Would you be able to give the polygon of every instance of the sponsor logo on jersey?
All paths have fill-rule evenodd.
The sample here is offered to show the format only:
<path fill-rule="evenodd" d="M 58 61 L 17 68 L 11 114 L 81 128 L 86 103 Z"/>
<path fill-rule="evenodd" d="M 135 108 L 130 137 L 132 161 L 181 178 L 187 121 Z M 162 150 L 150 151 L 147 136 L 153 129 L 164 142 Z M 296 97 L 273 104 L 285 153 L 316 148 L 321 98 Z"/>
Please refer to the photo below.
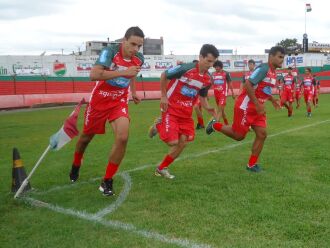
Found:
<path fill-rule="evenodd" d="M 129 85 L 130 81 L 131 80 L 123 77 L 117 77 L 117 78 L 106 80 L 107 83 L 113 86 L 119 87 L 122 88 L 127 88 Z"/>
<path fill-rule="evenodd" d="M 181 94 L 188 97 L 193 98 L 198 94 L 196 93 L 198 93 L 196 89 L 190 88 L 186 86 L 183 86 L 181 89 Z"/>

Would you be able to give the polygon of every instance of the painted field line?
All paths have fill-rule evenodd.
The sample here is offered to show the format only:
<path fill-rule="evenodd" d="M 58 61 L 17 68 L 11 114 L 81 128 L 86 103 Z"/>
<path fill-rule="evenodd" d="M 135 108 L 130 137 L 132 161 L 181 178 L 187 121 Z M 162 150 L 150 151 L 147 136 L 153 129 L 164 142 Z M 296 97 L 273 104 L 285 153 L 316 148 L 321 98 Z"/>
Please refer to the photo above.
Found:
<path fill-rule="evenodd" d="M 231 149 L 248 144 L 252 144 L 254 140 L 249 140 L 247 141 L 235 142 L 235 143 L 227 145 L 223 147 L 217 148 L 194 154 L 185 155 L 178 158 L 174 161 L 177 161 L 196 158 L 211 154 L 211 153 L 215 153 Z M 97 177 L 99 178 L 94 178 L 87 181 L 79 181 L 73 184 L 68 184 L 61 186 L 56 186 L 45 191 L 35 192 L 32 193 L 34 194 L 42 195 L 45 194 L 55 191 L 78 186 L 76 185 L 84 184 L 96 181 L 101 179 L 101 177 Z M 322 121 L 295 128 L 282 131 L 279 132 L 274 134 L 268 135 L 267 139 L 272 138 L 281 135 L 297 131 L 329 122 L 330 122 L 330 119 Z M 124 173 L 128 173 L 143 170 L 153 166 L 156 167 L 156 165 L 154 164 L 145 164 L 147 165 L 142 165 L 138 167 L 120 172 L 116 175 L 120 175 Z M 217 135 L 221 135 L 223 134 L 219 134 Z"/>
<path fill-rule="evenodd" d="M 159 233 L 138 228 L 132 224 L 118 221 L 105 220 L 101 217 L 94 214 L 90 214 L 82 211 L 77 211 L 72 209 L 68 209 L 64 208 L 44 202 L 27 197 L 22 198 L 22 200 L 36 207 L 49 209 L 49 210 L 88 221 L 95 222 L 114 229 L 121 230 L 136 234 L 136 235 L 162 242 L 177 245 L 182 247 L 197 248 L 211 248 L 211 246 L 207 244 L 198 243 L 191 241 L 187 239 L 173 238 Z"/>

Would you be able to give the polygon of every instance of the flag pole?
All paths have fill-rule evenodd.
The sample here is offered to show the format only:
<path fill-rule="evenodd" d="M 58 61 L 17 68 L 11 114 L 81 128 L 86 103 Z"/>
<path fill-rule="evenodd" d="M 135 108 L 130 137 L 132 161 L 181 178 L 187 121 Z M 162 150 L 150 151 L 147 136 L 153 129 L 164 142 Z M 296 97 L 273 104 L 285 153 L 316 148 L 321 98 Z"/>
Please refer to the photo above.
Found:
<path fill-rule="evenodd" d="M 305 5 L 305 7 L 305 35 L 306 33 L 306 16 L 307 10 Z"/>
<path fill-rule="evenodd" d="M 14 196 L 15 199 L 22 193 L 24 189 L 27 185 L 29 181 L 29 180 L 32 176 L 35 171 L 50 149 L 51 147 L 49 144 L 48 146 L 35 165 L 28 176 L 23 182 L 20 187 L 17 191 L 15 195 Z"/>

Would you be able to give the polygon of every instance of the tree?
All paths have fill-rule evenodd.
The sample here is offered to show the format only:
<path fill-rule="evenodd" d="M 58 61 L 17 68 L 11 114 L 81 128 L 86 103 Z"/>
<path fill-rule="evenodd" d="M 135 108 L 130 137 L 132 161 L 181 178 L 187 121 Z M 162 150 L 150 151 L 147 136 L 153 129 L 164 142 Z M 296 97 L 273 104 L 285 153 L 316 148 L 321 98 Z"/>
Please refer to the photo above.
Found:
<path fill-rule="evenodd" d="M 288 53 L 297 53 L 301 52 L 302 47 L 301 44 L 299 44 L 296 38 L 291 39 L 287 38 L 277 43 L 277 45 L 284 47 Z"/>

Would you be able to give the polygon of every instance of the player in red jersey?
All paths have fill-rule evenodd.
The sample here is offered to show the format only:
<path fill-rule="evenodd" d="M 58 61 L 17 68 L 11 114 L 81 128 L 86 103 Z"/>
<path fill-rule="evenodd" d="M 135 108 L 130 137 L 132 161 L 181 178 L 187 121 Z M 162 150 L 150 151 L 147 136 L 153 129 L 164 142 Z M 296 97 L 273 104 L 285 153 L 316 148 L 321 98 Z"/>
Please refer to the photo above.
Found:
<path fill-rule="evenodd" d="M 318 80 L 316 80 L 316 75 L 313 75 L 314 79 L 314 88 L 313 103 L 314 107 L 318 107 L 319 98 L 320 90 L 320 81 Z"/>
<path fill-rule="evenodd" d="M 268 63 L 262 64 L 255 69 L 245 84 L 245 88 L 241 94 L 238 97 L 235 103 L 234 112 L 234 120 L 232 126 L 226 125 L 211 119 L 206 128 L 206 133 L 210 134 L 215 131 L 220 132 L 229 137 L 238 141 L 243 140 L 249 130 L 250 125 L 256 134 L 256 136 L 252 148 L 252 152 L 246 169 L 252 172 L 260 172 L 261 169 L 257 162 L 267 136 L 266 127 L 266 117 L 264 103 L 268 100 L 270 100 L 275 108 L 279 109 L 280 107 L 276 100 L 272 96 L 272 88 L 274 88 L 276 83 L 276 68 L 280 68 L 283 62 L 285 51 L 283 47 L 275 46 L 270 49 Z"/>
<path fill-rule="evenodd" d="M 311 105 L 313 100 L 314 92 L 314 88 L 315 80 L 311 73 L 311 68 L 305 68 L 305 76 L 303 77 L 302 84 L 304 92 L 304 98 L 306 106 L 307 113 L 307 117 L 311 117 L 312 116 L 311 111 Z"/>
<path fill-rule="evenodd" d="M 297 78 L 295 84 L 295 91 L 294 91 L 296 103 L 296 108 L 297 110 L 300 106 L 300 100 L 302 92 L 302 83 L 300 82 L 299 81 L 298 77 L 295 78 Z"/>
<path fill-rule="evenodd" d="M 253 72 L 255 68 L 255 61 L 252 59 L 251 58 L 248 62 L 248 65 L 249 71 L 245 72 L 243 76 L 242 81 L 240 85 L 239 94 L 237 95 L 239 95 L 243 92 L 244 86 L 244 85 L 247 81 L 250 76 Z"/>
<path fill-rule="evenodd" d="M 215 46 L 208 44 L 204 44 L 200 50 L 199 61 L 194 63 L 183 64 L 167 70 L 161 74 L 161 98 L 160 105 L 162 113 L 161 120 L 156 121 L 149 131 L 149 137 L 154 137 L 158 132 L 161 139 L 170 147 L 168 153 L 160 164 L 156 169 L 155 176 L 162 176 L 169 179 L 173 179 L 174 175 L 170 174 L 168 167 L 181 153 L 184 149 L 188 142 L 193 141 L 195 135 L 194 124 L 192 117 L 193 107 L 199 97 L 203 107 L 215 117 L 215 110 L 208 105 L 207 96 L 207 92 L 211 85 L 212 78 L 208 72 L 208 68 L 212 67 L 219 54 Z"/>
<path fill-rule="evenodd" d="M 213 66 L 214 67 L 216 71 L 212 74 L 213 81 L 214 95 L 216 101 L 217 107 L 218 108 L 216 120 L 219 121 L 222 117 L 223 119 L 225 124 L 228 125 L 228 121 L 225 112 L 226 101 L 228 90 L 229 88 L 231 91 L 233 99 L 235 99 L 233 88 L 231 83 L 231 79 L 230 74 L 226 71 L 223 70 L 223 63 L 220 61 L 216 61 Z"/>
<path fill-rule="evenodd" d="M 106 121 L 110 123 L 114 133 L 115 140 L 111 150 L 105 175 L 99 188 L 105 196 L 110 196 L 114 194 L 113 187 L 113 178 L 124 156 L 128 139 L 129 127 L 128 102 L 128 89 L 130 86 L 133 100 L 136 104 L 141 101 L 136 94 L 135 83 L 135 77 L 139 72 L 144 60 L 143 55 L 138 52 L 142 45 L 144 40 L 144 35 L 142 30 L 138 27 L 131 27 L 126 32 L 122 43 L 107 47 L 102 50 L 99 57 L 91 71 L 90 76 L 91 80 L 98 81 L 92 92 L 89 104 L 85 111 L 84 126 L 83 132 L 80 136 L 76 146 L 70 177 L 71 181 L 75 182 L 78 178 L 83 155 L 88 145 L 96 134 L 104 134 Z"/>
<path fill-rule="evenodd" d="M 292 105 L 294 96 L 293 93 L 296 81 L 296 78 L 293 76 L 291 67 L 288 67 L 288 74 L 281 78 L 281 80 L 283 84 L 283 91 L 281 95 L 281 106 L 285 106 L 287 108 L 288 112 L 288 117 L 291 117 L 292 115 L 293 109 Z"/>

